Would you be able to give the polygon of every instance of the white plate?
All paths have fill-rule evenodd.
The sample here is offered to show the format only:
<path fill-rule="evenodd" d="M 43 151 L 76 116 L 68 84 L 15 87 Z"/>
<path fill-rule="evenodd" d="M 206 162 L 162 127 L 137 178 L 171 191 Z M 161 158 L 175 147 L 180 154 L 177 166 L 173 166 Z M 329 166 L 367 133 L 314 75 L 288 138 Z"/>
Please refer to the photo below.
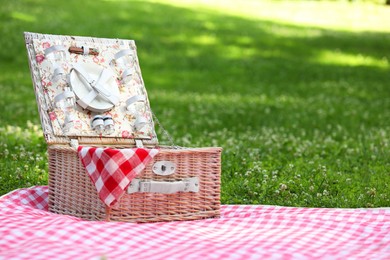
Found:
<path fill-rule="evenodd" d="M 110 68 L 105 68 L 96 64 L 92 63 L 84 63 L 83 66 L 84 70 L 88 73 L 89 77 L 96 82 L 104 68 L 109 71 L 107 72 L 110 73 L 109 79 L 105 82 L 104 87 L 109 90 L 112 95 L 118 96 L 120 95 L 118 85 L 115 76 L 113 72 Z M 92 88 L 85 79 L 81 76 L 73 69 L 70 74 L 70 83 L 75 94 L 78 100 L 82 98 L 90 92 L 92 91 Z M 114 106 L 111 102 L 99 95 L 97 95 L 93 101 L 89 105 L 87 108 L 89 111 L 101 113 L 111 110 Z"/>

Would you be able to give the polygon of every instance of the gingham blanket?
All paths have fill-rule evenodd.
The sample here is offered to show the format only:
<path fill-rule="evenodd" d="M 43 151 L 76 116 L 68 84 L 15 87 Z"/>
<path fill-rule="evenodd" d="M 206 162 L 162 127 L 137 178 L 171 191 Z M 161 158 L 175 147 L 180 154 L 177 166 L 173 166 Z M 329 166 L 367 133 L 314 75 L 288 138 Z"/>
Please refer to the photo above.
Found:
<path fill-rule="evenodd" d="M 301 208 L 255 205 L 251 206 L 235 205 L 223 205 L 221 218 L 195 221 L 139 224 L 129 223 L 84 221 L 74 217 L 54 214 L 47 211 L 47 186 L 40 186 L 26 189 L 20 189 L 0 198 L 0 259 L 372 259 L 390 259 L 390 209 L 339 209 Z"/>

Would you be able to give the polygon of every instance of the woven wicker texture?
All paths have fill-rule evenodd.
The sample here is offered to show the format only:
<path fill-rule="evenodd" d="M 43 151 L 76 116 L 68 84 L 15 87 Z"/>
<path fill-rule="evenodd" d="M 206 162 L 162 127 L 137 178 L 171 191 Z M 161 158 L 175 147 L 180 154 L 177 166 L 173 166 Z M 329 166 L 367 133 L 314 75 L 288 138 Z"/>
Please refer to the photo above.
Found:
<path fill-rule="evenodd" d="M 148 180 L 154 180 L 173 181 L 191 177 L 198 177 L 200 181 L 200 192 L 182 192 L 171 194 L 141 193 L 125 194 L 106 216 L 106 207 L 100 200 L 93 185 L 79 159 L 75 149 L 65 146 L 49 146 L 49 210 L 54 213 L 67 214 L 89 220 L 105 220 L 129 222 L 147 222 L 202 219 L 219 216 L 220 202 L 220 188 L 221 148 L 167 149 L 161 149 L 159 153 L 154 159 L 137 178 Z M 176 172 L 169 176 L 158 176 L 153 173 L 151 167 L 155 161 L 170 161 L 176 164 Z"/>

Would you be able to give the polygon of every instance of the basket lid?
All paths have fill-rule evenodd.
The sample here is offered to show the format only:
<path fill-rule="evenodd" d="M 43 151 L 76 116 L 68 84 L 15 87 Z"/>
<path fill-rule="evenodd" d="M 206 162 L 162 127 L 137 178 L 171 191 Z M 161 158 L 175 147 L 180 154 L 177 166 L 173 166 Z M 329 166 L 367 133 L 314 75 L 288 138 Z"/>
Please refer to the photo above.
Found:
<path fill-rule="evenodd" d="M 153 116 L 142 77 L 136 50 L 136 46 L 133 40 L 97 38 L 90 37 L 53 35 L 25 32 L 25 38 L 32 78 L 39 110 L 41 122 L 44 132 L 45 138 L 48 143 L 67 143 L 72 139 L 78 139 L 80 143 L 134 144 L 136 140 L 142 140 L 145 144 L 156 145 L 158 142 L 154 127 Z"/>

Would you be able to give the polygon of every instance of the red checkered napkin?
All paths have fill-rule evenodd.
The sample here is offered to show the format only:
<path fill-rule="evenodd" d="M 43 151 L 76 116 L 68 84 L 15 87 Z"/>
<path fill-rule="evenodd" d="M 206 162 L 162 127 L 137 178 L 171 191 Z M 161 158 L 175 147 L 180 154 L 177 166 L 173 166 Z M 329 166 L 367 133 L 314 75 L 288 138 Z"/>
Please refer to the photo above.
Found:
<path fill-rule="evenodd" d="M 86 147 L 78 146 L 78 154 L 80 159 L 96 188 L 100 198 L 107 206 L 113 206 L 120 198 L 124 194 L 125 190 L 133 178 L 142 171 L 158 152 L 158 149 L 146 149 L 142 148 L 124 149 L 99 148 L 93 147 Z"/>

